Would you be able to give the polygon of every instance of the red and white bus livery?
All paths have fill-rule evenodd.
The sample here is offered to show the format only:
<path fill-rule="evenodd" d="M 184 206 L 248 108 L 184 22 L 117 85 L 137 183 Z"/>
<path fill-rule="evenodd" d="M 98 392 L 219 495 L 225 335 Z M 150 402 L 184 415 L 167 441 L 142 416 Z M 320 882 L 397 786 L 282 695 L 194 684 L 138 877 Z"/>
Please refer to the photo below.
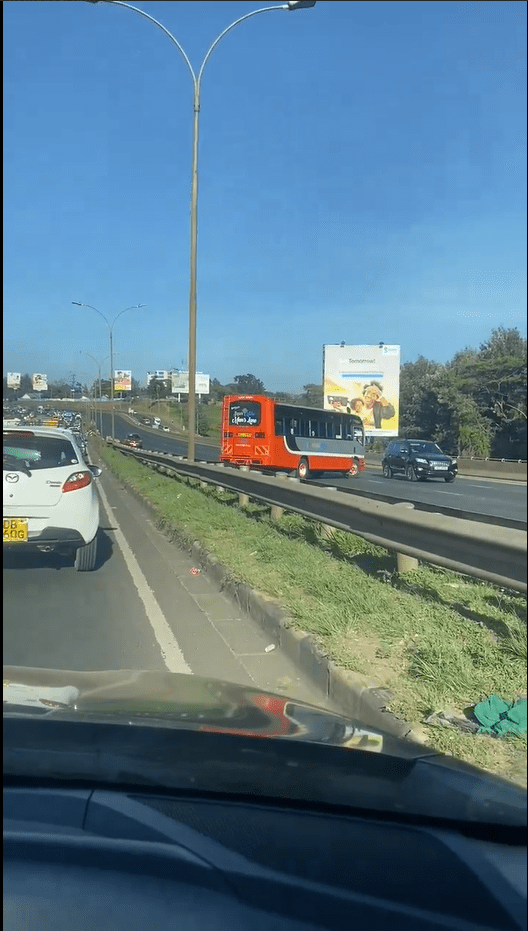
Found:
<path fill-rule="evenodd" d="M 220 461 L 232 465 L 244 465 L 264 470 L 293 472 L 302 480 L 328 472 L 356 475 L 364 469 L 365 434 L 362 419 L 357 415 L 283 404 L 261 395 L 233 395 L 224 397 L 223 408 Z"/>

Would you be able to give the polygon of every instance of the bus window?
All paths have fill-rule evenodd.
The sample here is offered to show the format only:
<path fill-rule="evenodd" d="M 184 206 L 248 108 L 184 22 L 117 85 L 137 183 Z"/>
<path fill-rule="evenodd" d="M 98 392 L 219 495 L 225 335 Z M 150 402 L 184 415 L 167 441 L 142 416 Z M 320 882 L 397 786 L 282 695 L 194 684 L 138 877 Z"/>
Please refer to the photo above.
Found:
<path fill-rule="evenodd" d="M 282 418 L 275 420 L 275 435 L 280 436 L 284 435 L 285 431 L 284 426 L 284 422 Z"/>

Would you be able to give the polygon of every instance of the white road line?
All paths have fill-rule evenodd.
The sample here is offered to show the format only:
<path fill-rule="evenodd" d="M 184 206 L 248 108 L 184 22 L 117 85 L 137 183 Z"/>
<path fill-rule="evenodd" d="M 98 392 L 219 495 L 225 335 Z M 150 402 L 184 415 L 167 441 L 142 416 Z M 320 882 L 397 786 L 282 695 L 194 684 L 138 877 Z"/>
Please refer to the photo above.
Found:
<path fill-rule="evenodd" d="M 103 490 L 98 482 L 98 490 L 109 524 L 114 533 L 116 542 L 122 552 L 126 565 L 145 608 L 146 614 L 161 652 L 162 657 L 169 671 L 177 673 L 192 674 L 192 670 L 185 661 L 182 652 L 146 579 L 121 529 Z"/>

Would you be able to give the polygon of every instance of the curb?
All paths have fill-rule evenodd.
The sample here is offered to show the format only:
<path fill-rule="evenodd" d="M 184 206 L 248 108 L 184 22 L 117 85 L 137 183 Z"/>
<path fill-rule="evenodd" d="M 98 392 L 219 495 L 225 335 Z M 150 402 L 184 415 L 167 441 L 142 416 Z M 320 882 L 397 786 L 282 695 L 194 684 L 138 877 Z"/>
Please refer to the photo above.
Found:
<path fill-rule="evenodd" d="M 335 664 L 320 648 L 314 639 L 306 632 L 296 628 L 294 619 L 287 615 L 279 603 L 248 585 L 233 578 L 233 573 L 199 544 L 180 530 L 168 526 L 158 511 L 140 492 L 128 485 L 121 485 L 149 512 L 157 529 L 164 533 L 170 540 L 192 556 L 194 562 L 213 579 L 221 592 L 225 593 L 268 634 L 283 652 L 313 683 L 321 692 L 341 709 L 342 713 L 366 725 L 383 731 L 392 736 L 418 740 L 411 727 L 388 708 L 391 692 L 382 688 L 369 686 L 367 680 Z"/>

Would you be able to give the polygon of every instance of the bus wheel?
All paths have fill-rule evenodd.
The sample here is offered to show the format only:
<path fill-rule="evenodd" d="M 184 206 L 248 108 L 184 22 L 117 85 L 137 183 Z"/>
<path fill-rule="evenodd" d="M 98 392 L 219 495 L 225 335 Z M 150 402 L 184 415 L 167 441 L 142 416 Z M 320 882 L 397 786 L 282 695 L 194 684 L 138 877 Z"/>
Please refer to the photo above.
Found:
<path fill-rule="evenodd" d="M 352 477 L 357 476 L 359 473 L 359 469 L 358 460 L 354 459 L 350 470 L 348 474 Z"/>
<path fill-rule="evenodd" d="M 309 475 L 308 461 L 304 457 L 299 461 L 296 473 L 298 478 L 302 481 L 308 479 Z"/>

